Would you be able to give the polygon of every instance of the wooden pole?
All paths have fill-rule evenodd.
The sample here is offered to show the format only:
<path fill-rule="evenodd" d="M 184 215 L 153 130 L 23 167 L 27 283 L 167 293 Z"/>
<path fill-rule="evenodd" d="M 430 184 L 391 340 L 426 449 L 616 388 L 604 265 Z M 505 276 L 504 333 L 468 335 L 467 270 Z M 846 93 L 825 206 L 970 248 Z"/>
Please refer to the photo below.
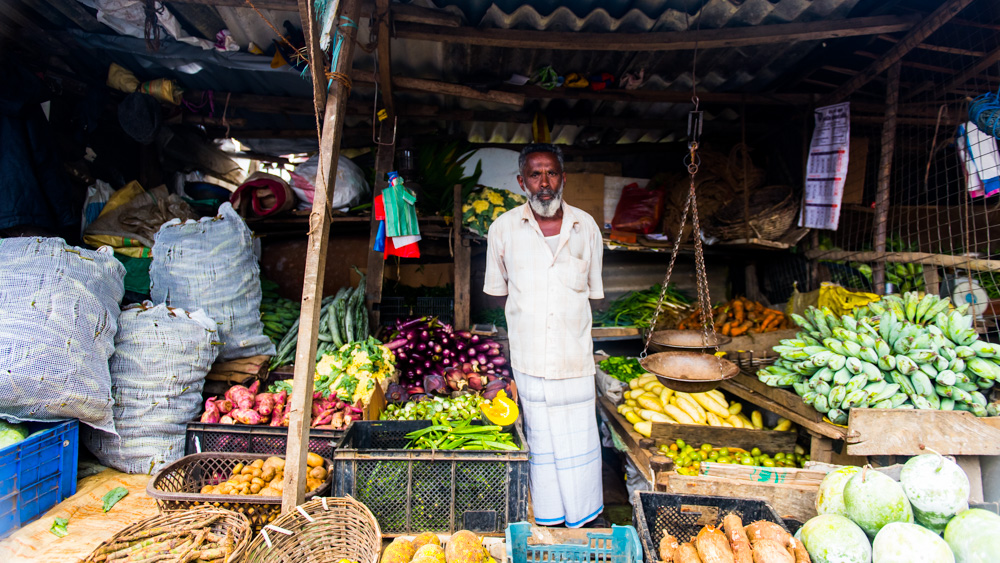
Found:
<path fill-rule="evenodd" d="M 311 13 L 311 9 L 314 4 L 308 0 L 298 0 L 298 8 L 303 25 L 309 49 L 310 70 L 312 75 L 314 110 L 317 117 L 325 114 L 327 87 L 327 82 L 324 74 L 326 66 L 326 56 L 320 46 L 320 39 L 315 20 L 315 15 Z M 319 122 L 316 127 L 319 128 Z"/>
<path fill-rule="evenodd" d="M 462 330 L 468 329 L 470 325 L 470 292 L 471 250 L 470 243 L 462 237 L 462 188 L 460 184 L 455 184 L 454 192 L 453 230 L 452 234 L 454 263 L 454 328 Z"/>
<path fill-rule="evenodd" d="M 392 87 L 389 12 L 389 0 L 377 0 L 375 9 L 378 28 L 377 42 L 378 78 L 383 103 L 387 118 L 381 122 L 375 169 L 376 173 L 373 197 L 378 196 L 387 185 L 387 173 L 393 169 L 396 139 L 396 113 Z M 372 249 L 378 232 L 378 225 L 373 208 L 370 225 L 370 244 L 367 263 L 366 303 L 370 312 L 372 326 L 376 327 L 380 326 L 380 312 L 374 305 L 381 302 L 385 254 Z"/>
<path fill-rule="evenodd" d="M 281 511 L 287 512 L 303 502 L 305 493 L 309 433 L 317 343 L 316 338 L 319 322 L 331 216 L 328 202 L 335 185 L 340 140 L 349 90 L 341 81 L 333 81 L 333 88 L 328 94 L 320 147 L 320 173 L 317 177 L 317 185 L 322 188 L 315 191 L 313 205 L 309 220 L 310 226 L 305 268 L 292 395 L 290 405 L 286 468 Z M 355 27 L 340 27 L 340 31 L 346 37 L 335 67 L 341 72 L 349 71 L 352 63 L 356 31 Z M 356 21 L 359 10 L 359 0 L 342 0 L 339 13 Z"/>
<path fill-rule="evenodd" d="M 889 194 L 893 155 L 895 147 L 896 126 L 901 63 L 897 62 L 890 67 L 888 72 L 885 119 L 882 132 L 881 152 L 875 208 L 875 230 L 874 245 L 876 254 L 885 252 L 889 202 Z M 885 295 L 885 260 L 880 260 L 873 265 L 873 283 L 875 292 L 881 295 Z"/>

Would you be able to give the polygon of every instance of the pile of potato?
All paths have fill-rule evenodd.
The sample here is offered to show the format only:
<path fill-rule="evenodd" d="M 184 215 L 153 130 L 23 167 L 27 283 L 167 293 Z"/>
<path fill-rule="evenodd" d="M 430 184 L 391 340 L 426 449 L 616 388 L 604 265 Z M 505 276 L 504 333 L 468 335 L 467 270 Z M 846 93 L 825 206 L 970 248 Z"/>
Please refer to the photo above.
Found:
<path fill-rule="evenodd" d="M 284 480 L 285 462 L 283 458 L 274 456 L 266 459 L 258 459 L 248 464 L 238 463 L 233 469 L 231 475 L 226 481 L 216 485 L 206 485 L 200 490 L 201 494 L 229 495 L 252 495 L 274 497 L 282 496 Z M 323 457 L 310 452 L 307 456 L 308 475 L 307 480 L 307 492 L 311 492 L 321 487 L 327 479 L 327 471 Z"/>

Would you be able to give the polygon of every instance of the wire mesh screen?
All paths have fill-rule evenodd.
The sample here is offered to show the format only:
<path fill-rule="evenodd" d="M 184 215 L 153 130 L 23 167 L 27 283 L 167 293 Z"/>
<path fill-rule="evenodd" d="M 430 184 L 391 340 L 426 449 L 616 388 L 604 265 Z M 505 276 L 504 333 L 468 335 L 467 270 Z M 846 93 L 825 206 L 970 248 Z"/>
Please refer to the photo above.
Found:
<path fill-rule="evenodd" d="M 821 281 L 831 281 L 859 290 L 882 292 L 882 280 L 889 292 L 925 291 L 953 297 L 958 304 L 968 302 L 979 315 L 980 331 L 996 332 L 1000 301 L 1000 159 L 997 149 L 1000 121 L 1000 3 L 993 0 L 976 0 L 902 57 L 898 72 L 898 105 L 895 130 L 885 127 L 893 83 L 892 68 L 851 95 L 851 167 L 865 167 L 863 191 L 845 195 L 838 231 L 820 231 L 805 256 L 820 260 L 811 277 L 805 275 L 811 290 Z M 864 48 L 851 53 L 845 63 L 860 70 L 895 46 L 906 34 L 873 36 Z M 881 189 L 887 196 L 884 207 L 877 200 Z M 865 143 L 868 150 L 854 150 Z M 918 13 L 927 18 L 930 10 Z"/>

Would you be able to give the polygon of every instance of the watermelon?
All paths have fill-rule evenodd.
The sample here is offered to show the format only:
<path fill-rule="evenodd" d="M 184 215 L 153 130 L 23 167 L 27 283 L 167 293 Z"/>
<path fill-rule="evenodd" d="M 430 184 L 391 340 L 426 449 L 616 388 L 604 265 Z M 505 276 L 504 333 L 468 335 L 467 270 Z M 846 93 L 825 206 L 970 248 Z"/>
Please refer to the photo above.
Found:
<path fill-rule="evenodd" d="M 813 563 L 870 563 L 872 552 L 871 545 L 864 531 L 849 519 L 836 514 L 827 514 L 814 517 L 805 523 L 801 529 L 801 541 L 806 548 Z"/>
<path fill-rule="evenodd" d="M 872 559 L 873 563 L 955 563 L 955 559 L 949 546 L 942 538 L 932 531 L 918 525 L 901 522 L 894 522 L 884 526 L 877 535 L 872 545 L 873 554 Z"/>
<path fill-rule="evenodd" d="M 894 522 L 913 523 L 913 514 L 911 506 L 900 484 L 890 477 L 873 470 L 867 469 L 850 478 L 844 488 L 844 500 L 848 517 L 865 531 L 870 538 L 874 538 L 884 525 Z"/>

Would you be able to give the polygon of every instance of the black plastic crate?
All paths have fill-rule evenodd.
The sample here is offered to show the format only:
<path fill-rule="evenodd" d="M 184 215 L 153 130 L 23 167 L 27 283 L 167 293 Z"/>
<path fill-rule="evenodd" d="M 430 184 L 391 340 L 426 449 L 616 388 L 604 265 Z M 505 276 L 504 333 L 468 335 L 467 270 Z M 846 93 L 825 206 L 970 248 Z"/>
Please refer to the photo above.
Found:
<path fill-rule="evenodd" d="M 508 524 L 526 519 L 528 514 L 528 467 L 529 453 L 520 426 L 516 426 L 513 437 L 520 451 L 406 450 L 406 434 L 429 426 L 431 421 L 356 421 L 349 427 L 334 452 L 334 496 L 350 495 L 367 506 L 378 521 L 384 536 L 412 535 L 425 531 L 449 533 L 464 529 L 486 535 L 503 535 Z"/>
<path fill-rule="evenodd" d="M 719 526 L 726 515 L 733 513 L 740 517 L 745 525 L 761 520 L 770 521 L 787 529 L 784 521 L 766 501 L 750 499 L 637 491 L 632 495 L 633 513 L 633 522 L 639 534 L 647 563 L 655 563 L 658 559 L 658 547 L 665 531 L 674 536 L 681 542 L 691 541 L 705 525 Z"/>
<path fill-rule="evenodd" d="M 284 456 L 286 452 L 288 428 L 262 425 L 215 424 L 196 422 L 188 422 L 186 432 L 185 455 L 208 452 L 227 452 L 261 454 Z M 331 460 L 337 443 L 344 436 L 344 431 L 324 429 L 310 429 L 309 451 Z"/>
<path fill-rule="evenodd" d="M 414 301 L 403 297 L 383 297 L 379 305 L 380 317 L 380 324 L 384 326 L 392 325 L 398 319 L 426 316 L 436 316 L 444 323 L 452 323 L 454 316 L 454 299 L 449 297 L 417 297 Z"/>

